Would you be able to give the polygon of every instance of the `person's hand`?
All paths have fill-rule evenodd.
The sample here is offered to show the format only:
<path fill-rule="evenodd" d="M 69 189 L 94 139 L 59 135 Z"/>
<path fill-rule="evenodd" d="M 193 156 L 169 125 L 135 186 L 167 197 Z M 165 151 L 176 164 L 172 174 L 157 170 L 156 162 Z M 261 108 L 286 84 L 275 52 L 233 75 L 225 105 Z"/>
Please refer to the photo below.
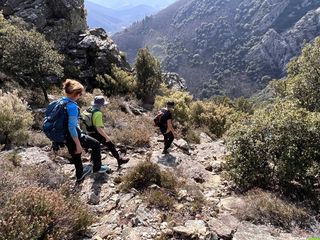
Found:
<path fill-rule="evenodd" d="M 76 147 L 76 151 L 75 154 L 81 154 L 83 151 L 83 149 L 81 145 L 77 145 Z"/>
<path fill-rule="evenodd" d="M 105 136 L 106 142 L 111 142 L 111 139 L 107 136 Z"/>

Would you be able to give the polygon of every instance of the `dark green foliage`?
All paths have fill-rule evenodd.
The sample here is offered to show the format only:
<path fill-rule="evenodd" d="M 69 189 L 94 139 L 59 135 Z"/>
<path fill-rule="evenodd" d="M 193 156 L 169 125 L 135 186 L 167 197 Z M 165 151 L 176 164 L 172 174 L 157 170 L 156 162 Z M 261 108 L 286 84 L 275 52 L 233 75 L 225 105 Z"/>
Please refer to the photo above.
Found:
<path fill-rule="evenodd" d="M 256 111 L 254 115 L 248 118 L 245 122 L 233 125 L 229 133 L 229 138 L 228 142 L 231 153 L 228 163 L 230 173 L 233 179 L 238 186 L 243 189 L 249 189 L 253 187 L 257 187 L 278 189 L 289 194 L 295 194 L 294 189 L 299 186 L 299 193 L 304 193 L 302 197 L 307 197 L 306 193 L 315 190 L 315 184 L 319 184 L 318 180 L 320 153 L 319 149 L 320 139 L 320 113 L 312 113 L 299 107 L 294 102 L 280 101 L 263 109 Z"/>
<path fill-rule="evenodd" d="M 294 60 L 289 64 L 288 71 L 288 79 L 284 82 L 280 82 L 277 84 L 278 88 L 278 92 L 282 92 L 282 94 L 287 96 L 292 97 L 298 100 L 300 105 L 311 111 L 320 111 L 320 49 L 320 38 L 317 38 L 313 44 L 307 44 L 303 50 L 301 56 Z"/>
<path fill-rule="evenodd" d="M 64 57 L 55 50 L 55 46 L 53 42 L 48 42 L 43 35 L 33 29 L 28 30 L 21 24 L 16 26 L 11 24 L 0 14 L 0 58 L 1 64 L 0 69 L 5 72 L 12 74 L 18 78 L 31 79 L 30 85 L 41 88 L 45 98 L 48 101 L 47 91 L 46 90 L 47 83 L 46 77 L 61 77 L 63 73 L 63 68 L 61 65 Z"/>
<path fill-rule="evenodd" d="M 111 75 L 106 74 L 102 76 L 98 75 L 97 77 L 98 87 L 103 90 L 105 94 L 109 96 L 113 95 L 122 95 L 133 94 L 136 88 L 136 80 L 134 76 L 133 76 L 129 73 L 117 67 L 113 64 L 111 70 Z"/>
<path fill-rule="evenodd" d="M 139 50 L 135 66 L 137 75 L 137 96 L 144 101 L 153 102 L 155 96 L 162 82 L 162 77 L 160 65 L 159 61 L 152 56 L 147 48 Z"/>

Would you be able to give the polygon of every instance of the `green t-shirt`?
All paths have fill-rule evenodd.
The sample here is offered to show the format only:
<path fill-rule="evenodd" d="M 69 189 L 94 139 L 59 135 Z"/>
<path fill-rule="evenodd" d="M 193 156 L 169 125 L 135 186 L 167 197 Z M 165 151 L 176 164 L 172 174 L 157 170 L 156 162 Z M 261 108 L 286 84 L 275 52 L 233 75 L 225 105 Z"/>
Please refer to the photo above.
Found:
<path fill-rule="evenodd" d="M 104 126 L 103 121 L 103 117 L 102 112 L 98 111 L 96 113 L 95 111 L 92 117 L 92 122 L 94 127 L 99 128 L 103 128 Z"/>

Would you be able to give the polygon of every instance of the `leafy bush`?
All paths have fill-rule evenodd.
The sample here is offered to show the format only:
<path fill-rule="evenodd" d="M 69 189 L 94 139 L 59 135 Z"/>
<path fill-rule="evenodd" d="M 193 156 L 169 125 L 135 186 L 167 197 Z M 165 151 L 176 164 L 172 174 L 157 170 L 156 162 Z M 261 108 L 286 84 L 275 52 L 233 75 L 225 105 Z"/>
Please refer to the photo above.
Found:
<path fill-rule="evenodd" d="M 245 199 L 246 207 L 239 209 L 237 214 L 239 218 L 243 220 L 250 221 L 256 224 L 271 224 L 277 227 L 281 227 L 287 230 L 291 230 L 294 226 L 304 227 L 308 227 L 312 224 L 312 220 L 310 216 L 306 210 L 302 208 L 298 207 L 279 198 L 275 195 L 271 193 L 260 191 L 262 190 L 255 190 L 248 193 Z"/>
<path fill-rule="evenodd" d="M 5 93 L 0 90 L 0 131 L 1 135 L 5 138 L 3 143 L 8 145 L 9 144 L 20 144 L 25 143 L 28 138 L 28 131 L 31 127 L 33 122 L 33 118 L 31 113 L 28 109 L 27 103 L 23 102 L 17 95 L 15 92 L 11 93 Z"/>
<path fill-rule="evenodd" d="M 75 202 L 75 199 L 67 200 L 60 193 L 40 188 L 29 187 L 18 191 L 6 202 L 5 207 L 0 210 L 0 230 L 1 234 L 0 239 L 15 239 L 19 240 L 30 239 L 72 239 L 82 230 L 86 229 L 92 222 L 92 217 L 85 212 L 85 206 L 79 203 L 79 201 Z"/>
<path fill-rule="evenodd" d="M 106 74 L 102 76 L 98 75 L 96 80 L 97 80 L 99 88 L 103 90 L 105 94 L 109 96 L 116 95 L 120 95 L 133 94 L 136 88 L 136 81 L 135 77 L 131 74 L 119 68 L 112 64 L 111 75 Z"/>
<path fill-rule="evenodd" d="M 289 63 L 288 68 L 288 77 L 285 83 L 285 90 L 287 95 L 299 100 L 300 105 L 306 108 L 311 111 L 320 111 L 320 95 L 319 91 L 320 87 L 320 69 L 319 65 L 320 57 L 320 37 L 318 37 L 313 44 L 307 44 L 303 50 L 301 56 L 295 59 Z"/>
<path fill-rule="evenodd" d="M 135 167 L 124 177 L 122 185 L 122 190 L 130 190 L 132 187 L 138 190 L 142 190 L 142 191 L 146 189 L 150 186 L 154 184 L 158 185 L 160 187 L 174 191 L 176 186 L 177 182 L 175 178 L 172 174 L 168 172 L 162 171 L 158 165 L 149 161 L 145 161 L 140 163 Z"/>
<path fill-rule="evenodd" d="M 175 102 L 175 106 L 173 115 L 176 120 L 183 124 L 183 123 L 188 124 L 188 123 L 190 119 L 190 105 L 192 102 L 193 97 L 188 92 L 173 90 L 164 90 L 164 92 L 162 96 L 156 96 L 155 101 L 154 107 L 157 111 L 166 106 L 167 101 L 173 101 Z"/>
<path fill-rule="evenodd" d="M 300 190 L 310 192 L 315 189 L 314 185 L 319 183 L 317 177 L 319 173 L 319 167 L 318 167 L 320 156 L 319 148 L 320 140 L 320 114 L 308 112 L 307 110 L 298 107 L 296 103 L 286 101 L 282 101 L 266 107 L 266 108 L 256 111 L 254 115 L 248 118 L 245 122 L 234 124 L 228 134 L 228 144 L 231 154 L 227 162 L 230 171 L 230 175 L 238 186 L 243 189 L 249 189 L 253 187 L 272 188 L 280 188 L 280 190 L 293 194 L 296 186 L 300 186 Z M 307 197 L 306 193 L 301 196 Z"/>
<path fill-rule="evenodd" d="M 191 113 L 192 119 L 194 123 L 195 124 L 199 126 L 206 126 L 209 130 L 210 132 L 214 134 L 218 137 L 221 137 L 229 127 L 228 124 L 228 119 L 231 114 L 234 111 L 230 108 L 222 105 L 217 105 L 214 103 L 209 101 L 205 102 L 203 102 L 197 101 L 192 104 L 191 109 Z"/>
<path fill-rule="evenodd" d="M 0 53 L 1 67 L 4 71 L 19 77 L 29 77 L 34 81 L 29 83 L 36 87 L 40 87 L 43 92 L 45 99 L 49 102 L 47 94 L 46 87 L 47 82 L 44 80 L 49 76 L 56 76 L 61 77 L 63 74 L 63 68 L 61 64 L 63 60 L 63 56 L 56 51 L 54 43 L 46 40 L 45 36 L 38 32 L 34 29 L 28 30 L 21 24 L 16 26 L 9 23 L 0 13 L 0 43 L 1 49 Z"/>
<path fill-rule="evenodd" d="M 152 56 L 147 48 L 144 48 L 139 50 L 136 61 L 135 65 L 137 77 L 137 94 L 138 98 L 144 101 L 149 102 L 153 102 L 155 96 L 159 89 L 160 85 L 162 82 L 162 76 L 161 69 L 159 61 Z"/>

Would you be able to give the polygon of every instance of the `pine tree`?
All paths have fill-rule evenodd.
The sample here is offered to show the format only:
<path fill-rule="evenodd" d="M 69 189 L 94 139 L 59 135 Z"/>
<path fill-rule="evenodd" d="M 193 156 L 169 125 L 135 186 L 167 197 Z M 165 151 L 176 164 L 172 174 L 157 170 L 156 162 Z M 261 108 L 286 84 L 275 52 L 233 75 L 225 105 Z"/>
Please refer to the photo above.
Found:
<path fill-rule="evenodd" d="M 162 82 L 162 76 L 161 69 L 159 61 L 152 56 L 147 47 L 139 50 L 135 66 L 137 75 L 137 96 L 145 102 L 153 102 L 156 94 Z"/>

